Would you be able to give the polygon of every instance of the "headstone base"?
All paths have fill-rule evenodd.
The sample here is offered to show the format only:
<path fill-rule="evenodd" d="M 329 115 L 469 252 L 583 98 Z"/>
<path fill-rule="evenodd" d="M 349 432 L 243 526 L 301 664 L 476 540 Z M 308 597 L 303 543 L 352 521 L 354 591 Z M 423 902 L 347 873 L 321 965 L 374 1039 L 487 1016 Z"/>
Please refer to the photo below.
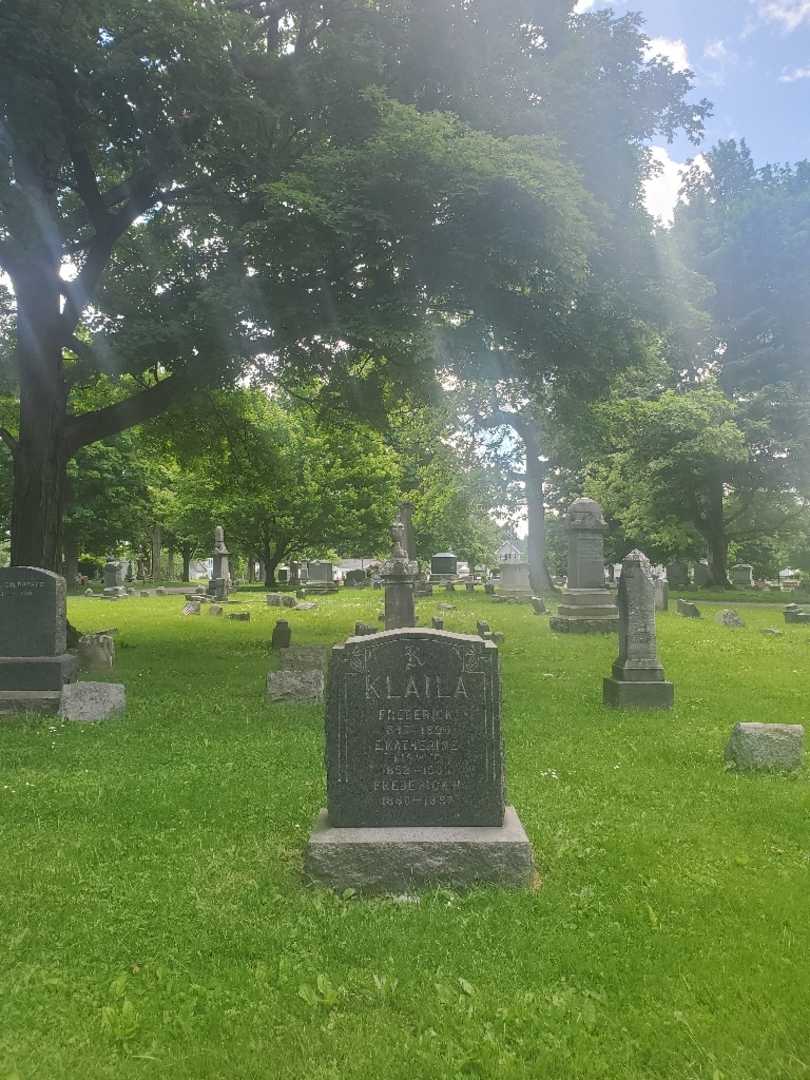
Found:
<path fill-rule="evenodd" d="M 58 711 L 61 701 L 61 691 L 0 691 L 0 715 L 30 712 L 44 714 L 54 714 Z"/>
<path fill-rule="evenodd" d="M 589 634 L 618 632 L 618 610 L 613 594 L 606 589 L 579 589 L 563 591 L 557 613 L 549 620 L 552 631 Z"/>
<path fill-rule="evenodd" d="M 535 872 L 531 845 L 514 808 L 507 806 L 502 827 L 425 827 L 335 828 L 330 825 L 327 810 L 321 810 L 310 836 L 305 856 L 305 875 L 314 882 L 338 890 L 349 888 L 367 892 L 400 892 L 427 886 L 467 887 L 488 884 L 514 888 L 530 888 L 535 882 Z"/>
<path fill-rule="evenodd" d="M 558 615 L 549 619 L 549 626 L 553 631 L 565 633 L 595 634 L 602 633 L 617 633 L 619 625 L 618 615 L 593 616 L 593 617 Z"/>
<path fill-rule="evenodd" d="M 674 684 L 666 681 L 645 682 L 641 681 L 623 681 L 613 678 L 604 678 L 603 683 L 603 702 L 605 706 L 622 709 L 668 709 L 674 706 Z"/>
<path fill-rule="evenodd" d="M 76 678 L 79 662 L 78 657 L 70 652 L 55 656 L 25 657 L 0 657 L 0 694 L 10 691 L 37 692 L 60 691 L 64 683 L 72 681 Z"/>

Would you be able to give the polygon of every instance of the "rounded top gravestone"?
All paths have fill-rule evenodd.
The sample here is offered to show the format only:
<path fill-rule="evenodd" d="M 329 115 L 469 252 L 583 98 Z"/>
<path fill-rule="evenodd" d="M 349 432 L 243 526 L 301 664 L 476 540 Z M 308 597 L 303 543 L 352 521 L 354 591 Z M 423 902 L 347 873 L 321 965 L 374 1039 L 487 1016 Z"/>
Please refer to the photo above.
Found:
<path fill-rule="evenodd" d="M 48 570 L 30 567 L 14 566 L 0 569 L 0 656 L 39 657 L 62 655 L 66 650 L 66 587 L 64 578 Z"/>
<path fill-rule="evenodd" d="M 504 783 L 500 720 L 500 688 L 497 646 L 476 637 L 420 628 L 405 628 L 347 640 L 332 650 L 327 711 L 327 778 L 329 819 L 332 827 L 437 826 L 502 826 L 504 813 Z"/>

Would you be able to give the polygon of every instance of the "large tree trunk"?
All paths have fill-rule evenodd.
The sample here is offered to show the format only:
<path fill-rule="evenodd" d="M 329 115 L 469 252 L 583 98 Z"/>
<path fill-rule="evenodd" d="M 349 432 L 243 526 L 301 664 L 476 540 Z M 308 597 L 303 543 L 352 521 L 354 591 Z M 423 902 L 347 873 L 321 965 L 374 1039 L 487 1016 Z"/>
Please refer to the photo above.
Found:
<path fill-rule="evenodd" d="M 66 488 L 67 455 L 65 437 L 67 419 L 59 320 L 60 298 L 57 274 L 54 267 L 49 273 L 36 273 L 32 281 L 23 276 L 15 279 L 18 323 L 17 368 L 20 391 L 20 419 L 19 436 L 13 449 L 14 486 L 11 528 L 12 533 L 11 564 L 36 566 L 59 572 L 62 544 L 62 525 Z"/>
<path fill-rule="evenodd" d="M 176 551 L 174 542 L 171 542 L 168 548 L 167 577 L 171 581 L 175 580 L 175 559 Z"/>
<path fill-rule="evenodd" d="M 702 531 L 708 547 L 708 560 L 712 583 L 716 587 L 725 589 L 730 588 L 728 577 L 728 546 L 724 510 L 724 485 L 721 479 L 711 482 L 708 495 L 708 508 L 704 518 Z"/>
<path fill-rule="evenodd" d="M 546 564 L 545 513 L 543 485 L 545 480 L 545 465 L 536 457 L 527 452 L 525 491 L 526 489 L 528 524 L 528 555 L 530 579 L 533 591 L 539 593 L 550 591 L 552 587 Z"/>
<path fill-rule="evenodd" d="M 181 545 L 180 549 L 182 561 L 182 581 L 187 584 L 190 580 L 190 565 L 193 553 L 193 548 L 190 546 Z"/>
<path fill-rule="evenodd" d="M 153 581 L 159 580 L 161 575 L 161 560 L 162 538 L 161 528 L 159 524 L 155 524 L 152 529 L 151 548 L 151 577 Z"/>

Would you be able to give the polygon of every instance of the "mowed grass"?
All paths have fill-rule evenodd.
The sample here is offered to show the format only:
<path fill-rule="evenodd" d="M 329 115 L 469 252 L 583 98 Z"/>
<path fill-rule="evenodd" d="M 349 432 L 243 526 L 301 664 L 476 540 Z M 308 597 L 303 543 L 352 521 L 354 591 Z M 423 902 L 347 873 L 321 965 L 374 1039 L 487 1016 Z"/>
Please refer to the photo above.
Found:
<path fill-rule="evenodd" d="M 527 607 L 493 605 L 485 595 L 442 594 L 420 604 L 423 624 L 447 600 L 446 629 L 473 632 L 478 617 L 507 634 L 502 654 L 509 793 L 534 844 L 543 886 L 534 892 L 433 890 L 417 899 L 340 897 L 302 883 L 302 854 L 310 825 L 324 798 L 322 713 L 318 707 L 266 705 L 263 696 L 272 625 L 282 613 L 247 594 L 252 622 L 181 616 L 181 596 L 114 603 L 71 598 L 70 619 L 83 630 L 119 626 L 116 679 L 128 685 L 127 717 L 98 726 L 65 726 L 51 719 L 0 725 L 0 1080 L 52 1078 L 272 1078 L 417 1080 L 448 1077 L 756 1080 L 810 1077 L 810 786 L 808 773 L 741 777 L 724 771 L 722 750 L 735 721 L 810 721 L 810 629 L 796 625 L 769 639 L 758 630 L 782 623 L 780 610 L 738 606 L 748 626 L 736 632 L 715 624 L 713 608 L 697 623 L 669 614 L 659 618 L 659 644 L 667 673 L 677 686 L 673 713 L 616 714 L 601 707 L 601 681 L 615 656 L 616 639 L 557 636 Z M 365 592 L 321 600 L 318 611 L 289 613 L 295 643 L 334 643 L 350 633 L 357 618 L 373 622 L 382 594 Z"/>

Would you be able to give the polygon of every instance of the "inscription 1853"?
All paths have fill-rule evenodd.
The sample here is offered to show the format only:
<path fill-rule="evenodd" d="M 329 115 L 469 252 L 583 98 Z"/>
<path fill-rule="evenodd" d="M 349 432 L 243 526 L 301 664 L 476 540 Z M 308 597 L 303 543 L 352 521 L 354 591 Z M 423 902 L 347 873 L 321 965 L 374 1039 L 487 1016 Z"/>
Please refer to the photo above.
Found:
<path fill-rule="evenodd" d="M 328 803 L 330 823 L 335 827 L 386 826 L 501 826 L 504 812 L 504 788 L 500 717 L 500 691 L 497 646 L 478 638 L 410 627 L 349 640 L 332 650 L 326 721 Z"/>

